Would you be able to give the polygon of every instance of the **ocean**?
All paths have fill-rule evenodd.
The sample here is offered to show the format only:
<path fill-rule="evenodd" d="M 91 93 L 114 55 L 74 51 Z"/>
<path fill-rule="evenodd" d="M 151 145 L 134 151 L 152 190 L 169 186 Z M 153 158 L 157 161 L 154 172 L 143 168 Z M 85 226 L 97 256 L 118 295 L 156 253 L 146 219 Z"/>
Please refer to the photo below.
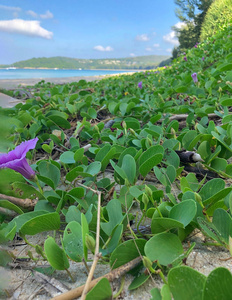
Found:
<path fill-rule="evenodd" d="M 121 73 L 126 73 L 131 71 L 127 70 L 78 70 L 49 69 L 0 69 L 0 79 L 22 79 L 39 78 L 43 79 L 44 78 L 60 78 L 64 77 L 83 76 L 92 76 L 107 75 Z"/>

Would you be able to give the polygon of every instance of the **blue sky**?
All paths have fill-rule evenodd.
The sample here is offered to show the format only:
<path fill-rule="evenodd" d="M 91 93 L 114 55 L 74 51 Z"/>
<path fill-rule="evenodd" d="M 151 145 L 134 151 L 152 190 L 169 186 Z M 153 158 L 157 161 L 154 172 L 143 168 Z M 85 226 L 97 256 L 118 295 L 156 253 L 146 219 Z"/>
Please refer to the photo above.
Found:
<path fill-rule="evenodd" d="M 175 7 L 174 0 L 70 0 L 0 0 L 0 64 L 10 64 L 17 61 L 29 59 L 33 57 L 42 57 L 63 56 L 77 58 L 120 58 L 124 57 L 159 54 L 160 55 L 171 55 L 171 51 L 178 42 L 171 27 L 179 23 L 179 19 L 175 15 Z"/>

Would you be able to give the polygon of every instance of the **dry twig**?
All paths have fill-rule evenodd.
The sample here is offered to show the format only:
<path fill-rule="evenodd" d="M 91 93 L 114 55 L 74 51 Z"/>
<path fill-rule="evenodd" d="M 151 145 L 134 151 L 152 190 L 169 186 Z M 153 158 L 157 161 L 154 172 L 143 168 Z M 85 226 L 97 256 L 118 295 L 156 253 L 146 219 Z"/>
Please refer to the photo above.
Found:
<path fill-rule="evenodd" d="M 37 201 L 36 199 L 31 199 L 27 198 L 25 199 L 17 198 L 15 197 L 2 194 L 0 194 L 0 201 L 1 199 L 10 201 L 10 202 L 15 204 L 23 208 L 25 208 L 29 210 L 33 210 L 35 205 L 36 205 Z"/>
<path fill-rule="evenodd" d="M 88 290 L 92 289 L 102 278 L 107 278 L 111 283 L 115 278 L 119 278 L 120 277 L 131 270 L 138 265 L 141 261 L 141 257 L 138 257 L 134 259 L 126 264 L 115 269 L 105 275 L 95 279 L 91 281 L 88 287 Z M 83 285 L 70 291 L 64 293 L 49 300 L 71 300 L 76 298 L 80 296 L 83 292 L 85 285 Z"/>

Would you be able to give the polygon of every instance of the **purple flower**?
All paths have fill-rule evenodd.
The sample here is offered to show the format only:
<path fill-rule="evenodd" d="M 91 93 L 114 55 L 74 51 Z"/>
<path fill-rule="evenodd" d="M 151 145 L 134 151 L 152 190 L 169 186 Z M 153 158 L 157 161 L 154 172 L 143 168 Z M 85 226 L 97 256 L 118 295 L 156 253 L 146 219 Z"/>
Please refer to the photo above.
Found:
<path fill-rule="evenodd" d="M 187 57 L 185 55 L 183 59 L 187 62 Z"/>
<path fill-rule="evenodd" d="M 25 178 L 29 179 L 33 179 L 35 175 L 35 173 L 29 165 L 26 159 L 26 154 L 29 150 L 34 149 L 38 140 L 38 138 L 34 138 L 34 139 L 23 142 L 19 145 L 13 150 L 7 153 L 3 154 L 0 155 L 0 168 L 9 168 L 14 170 L 17 172 L 21 173 Z"/>
<path fill-rule="evenodd" d="M 205 57 L 202 57 L 202 61 L 206 60 L 205 59 Z"/>
<path fill-rule="evenodd" d="M 142 81 L 138 83 L 138 88 L 142 89 Z"/>
<path fill-rule="evenodd" d="M 197 73 L 193 73 L 191 76 L 195 84 L 196 83 L 198 82 L 197 76 Z"/>

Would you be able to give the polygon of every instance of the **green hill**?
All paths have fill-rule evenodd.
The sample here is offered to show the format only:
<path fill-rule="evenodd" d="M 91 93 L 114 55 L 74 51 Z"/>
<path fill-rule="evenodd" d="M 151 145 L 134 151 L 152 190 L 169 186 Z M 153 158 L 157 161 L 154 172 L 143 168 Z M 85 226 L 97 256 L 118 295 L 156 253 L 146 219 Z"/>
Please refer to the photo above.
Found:
<path fill-rule="evenodd" d="M 81 68 L 84 69 L 151 69 L 157 67 L 163 60 L 167 60 L 170 56 L 162 55 L 150 55 L 148 56 L 143 56 L 123 58 L 107 59 L 82 59 L 63 57 L 57 56 L 59 57 L 52 57 L 48 58 L 44 57 L 38 58 L 34 58 L 27 60 L 16 62 L 10 66 L 21 68 L 44 68 L 77 69 Z M 0 67 L 9 67 L 9 65 L 0 65 Z"/>

